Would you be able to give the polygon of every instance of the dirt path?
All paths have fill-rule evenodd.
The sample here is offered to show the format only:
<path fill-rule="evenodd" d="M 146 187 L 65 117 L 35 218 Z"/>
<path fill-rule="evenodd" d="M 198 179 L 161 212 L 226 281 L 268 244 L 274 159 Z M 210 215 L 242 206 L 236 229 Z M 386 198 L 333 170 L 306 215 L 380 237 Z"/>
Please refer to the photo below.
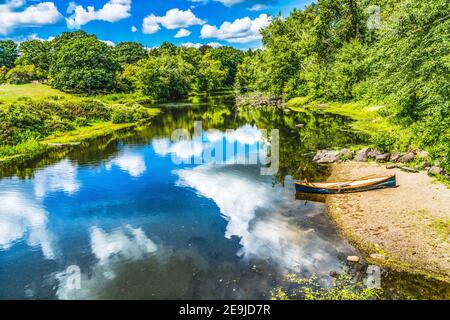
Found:
<path fill-rule="evenodd" d="M 333 165 L 332 174 L 328 181 L 341 181 L 347 179 L 355 179 L 373 174 L 396 174 L 399 187 L 394 189 L 388 189 L 359 193 L 328 196 L 327 201 L 330 215 L 336 222 L 347 237 L 366 254 L 369 260 L 375 260 L 381 264 L 388 264 L 413 271 L 421 271 L 440 275 L 445 280 L 450 282 L 450 189 L 441 184 L 433 183 L 433 179 L 424 172 L 418 173 L 407 173 L 397 169 L 388 170 L 382 165 L 354 162 L 346 162 Z"/>

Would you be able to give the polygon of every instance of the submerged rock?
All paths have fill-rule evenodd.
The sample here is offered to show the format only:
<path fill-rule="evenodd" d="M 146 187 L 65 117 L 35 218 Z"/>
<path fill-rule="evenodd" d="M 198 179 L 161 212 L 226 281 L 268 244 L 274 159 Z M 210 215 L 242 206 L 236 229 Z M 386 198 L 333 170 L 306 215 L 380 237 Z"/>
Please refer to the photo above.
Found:
<path fill-rule="evenodd" d="M 357 256 L 348 256 L 347 259 L 348 262 L 357 263 L 359 262 L 360 258 Z"/>
<path fill-rule="evenodd" d="M 354 159 L 355 161 L 362 162 L 367 162 L 368 160 L 368 156 L 369 148 L 365 148 L 361 150 L 356 154 L 356 155 Z"/>

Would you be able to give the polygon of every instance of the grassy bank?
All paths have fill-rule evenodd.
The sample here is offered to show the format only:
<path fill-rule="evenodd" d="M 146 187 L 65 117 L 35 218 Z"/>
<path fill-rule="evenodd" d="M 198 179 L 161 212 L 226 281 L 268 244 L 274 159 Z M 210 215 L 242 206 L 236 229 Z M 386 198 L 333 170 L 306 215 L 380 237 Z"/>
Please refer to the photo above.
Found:
<path fill-rule="evenodd" d="M 424 141 L 423 129 L 413 126 L 400 125 L 396 120 L 395 116 L 390 113 L 388 107 L 380 105 L 373 105 L 363 101 L 352 102 L 346 103 L 332 102 L 323 103 L 315 101 L 310 101 L 304 97 L 300 97 L 289 100 L 286 104 L 286 107 L 294 111 L 300 112 L 306 109 L 320 110 L 325 113 L 337 114 L 348 117 L 355 121 L 350 124 L 355 130 L 363 132 L 369 136 L 370 140 L 367 147 L 372 147 L 382 152 L 406 152 L 410 150 L 424 150 L 428 152 L 429 156 L 415 159 L 405 165 L 416 169 L 421 170 L 428 165 L 433 165 L 442 166 L 449 174 L 449 154 L 446 152 L 449 147 L 448 142 L 440 143 L 432 141 Z M 440 175 L 436 177 L 436 179 L 450 186 L 450 181 L 445 175 Z M 430 136 L 430 140 L 434 139 Z"/>
<path fill-rule="evenodd" d="M 30 159 L 44 152 L 51 146 L 64 144 L 77 143 L 90 139 L 110 134 L 115 131 L 125 129 L 147 121 L 159 113 L 160 109 L 147 107 L 152 101 L 140 95 L 132 94 L 119 94 L 88 97 L 66 94 L 42 84 L 29 84 L 25 85 L 0 85 L 0 165 Z"/>

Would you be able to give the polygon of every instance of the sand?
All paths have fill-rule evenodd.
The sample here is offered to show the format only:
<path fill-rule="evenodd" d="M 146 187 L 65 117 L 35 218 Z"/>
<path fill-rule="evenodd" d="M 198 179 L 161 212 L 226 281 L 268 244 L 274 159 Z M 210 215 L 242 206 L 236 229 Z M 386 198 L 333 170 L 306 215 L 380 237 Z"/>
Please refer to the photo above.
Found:
<path fill-rule="evenodd" d="M 356 162 L 345 162 L 332 165 L 332 173 L 328 181 L 341 181 L 347 179 L 356 179 L 373 174 L 381 175 L 396 174 L 399 187 L 394 189 L 385 189 L 359 193 L 336 195 L 327 196 L 327 204 L 330 214 L 342 231 L 357 248 L 370 260 L 394 266 L 411 271 L 437 275 L 450 283 L 450 189 L 446 186 L 436 182 L 424 172 L 416 173 L 407 173 L 397 169 L 387 169 L 382 165 Z"/>

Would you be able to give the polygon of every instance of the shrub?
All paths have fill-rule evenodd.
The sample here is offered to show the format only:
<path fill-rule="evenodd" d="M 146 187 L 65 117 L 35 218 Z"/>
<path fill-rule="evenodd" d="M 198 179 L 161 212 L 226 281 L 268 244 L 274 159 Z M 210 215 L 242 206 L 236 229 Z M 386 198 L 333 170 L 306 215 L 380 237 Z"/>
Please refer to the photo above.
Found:
<path fill-rule="evenodd" d="M 121 123 L 129 123 L 140 120 L 148 118 L 150 116 L 146 108 L 143 107 L 138 105 L 133 105 L 135 106 L 129 107 L 121 106 L 114 109 L 112 113 L 112 122 L 116 124 Z"/>
<path fill-rule="evenodd" d="M 33 65 L 25 65 L 23 66 L 17 66 L 7 72 L 9 73 L 6 74 L 6 78 L 9 83 L 16 84 L 23 84 L 32 82 L 32 81 L 41 79 L 42 74 L 41 73 L 38 68 L 37 68 Z"/>
<path fill-rule="evenodd" d="M 82 127 L 89 126 L 89 120 L 85 117 L 77 117 L 74 122 L 74 125 L 77 127 Z"/>

